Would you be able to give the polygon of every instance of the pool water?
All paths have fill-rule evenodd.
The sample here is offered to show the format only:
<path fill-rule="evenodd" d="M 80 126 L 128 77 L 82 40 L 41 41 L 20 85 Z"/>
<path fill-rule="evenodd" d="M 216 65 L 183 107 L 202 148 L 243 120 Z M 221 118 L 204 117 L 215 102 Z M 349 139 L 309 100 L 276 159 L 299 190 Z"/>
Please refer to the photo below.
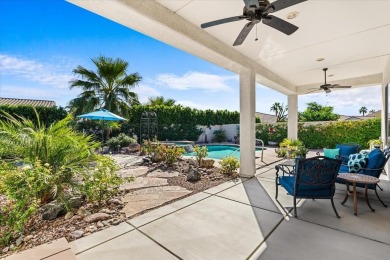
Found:
<path fill-rule="evenodd" d="M 207 158 L 218 159 L 222 159 L 229 156 L 234 157 L 238 159 L 240 158 L 240 155 L 239 146 L 219 145 L 209 145 L 207 146 L 208 154 Z M 185 156 L 196 156 L 196 152 L 190 152 L 192 153 L 187 153 L 183 155 Z"/>

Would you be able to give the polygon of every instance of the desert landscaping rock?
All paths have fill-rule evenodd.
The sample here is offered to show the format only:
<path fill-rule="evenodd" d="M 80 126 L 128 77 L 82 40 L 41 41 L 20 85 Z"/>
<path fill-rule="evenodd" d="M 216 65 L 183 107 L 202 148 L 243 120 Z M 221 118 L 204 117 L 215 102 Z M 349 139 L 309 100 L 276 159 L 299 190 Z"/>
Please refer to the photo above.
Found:
<path fill-rule="evenodd" d="M 41 207 L 40 210 L 42 217 L 43 220 L 52 220 L 56 218 L 61 214 L 64 214 L 65 209 L 64 205 L 58 202 L 54 201 L 53 201 Z"/>
<path fill-rule="evenodd" d="M 127 183 L 123 184 L 121 187 L 122 190 L 126 190 L 126 191 L 135 189 L 160 186 L 168 185 L 168 183 L 166 179 L 157 178 L 147 177 L 139 177 L 134 180 L 134 181 Z"/>
<path fill-rule="evenodd" d="M 65 217 L 65 220 L 71 219 L 74 215 L 74 213 L 73 212 L 69 212 L 65 215 L 64 219 Z"/>
<path fill-rule="evenodd" d="M 143 189 L 131 192 L 125 195 L 123 199 L 124 202 L 127 203 L 123 210 L 127 217 L 129 217 L 148 209 L 150 209 L 161 205 L 167 202 L 181 197 L 192 192 L 180 186 L 164 186 L 162 187 L 156 187 Z"/>
<path fill-rule="evenodd" d="M 170 178 L 179 176 L 179 172 L 175 171 L 165 171 L 158 170 L 151 172 L 147 174 L 147 177 L 164 178 Z"/>
<path fill-rule="evenodd" d="M 201 176 L 199 171 L 191 167 L 190 171 L 187 174 L 186 180 L 191 182 L 196 181 L 198 181 L 199 180 Z"/>
<path fill-rule="evenodd" d="M 15 243 L 16 243 L 16 246 L 19 246 L 23 243 L 24 239 L 23 235 L 22 235 L 18 237 Z"/>
<path fill-rule="evenodd" d="M 107 202 L 110 204 L 119 205 L 123 205 L 124 204 L 121 200 L 117 199 L 113 198 L 115 199 L 111 199 Z"/>
<path fill-rule="evenodd" d="M 88 216 L 84 218 L 85 221 L 89 223 L 90 223 L 106 220 L 110 218 L 110 215 L 109 215 L 105 213 L 95 213 L 93 214 Z"/>
<path fill-rule="evenodd" d="M 212 168 L 214 164 L 215 160 L 211 159 L 202 159 L 200 166 L 200 167 L 205 168 Z"/>
<path fill-rule="evenodd" d="M 76 231 L 72 232 L 72 236 L 77 239 L 83 236 L 84 232 L 85 231 L 79 230 L 74 230 Z"/>
<path fill-rule="evenodd" d="M 85 217 L 91 214 L 90 212 L 84 209 L 78 209 L 77 211 L 77 215 L 82 216 L 80 217 Z"/>

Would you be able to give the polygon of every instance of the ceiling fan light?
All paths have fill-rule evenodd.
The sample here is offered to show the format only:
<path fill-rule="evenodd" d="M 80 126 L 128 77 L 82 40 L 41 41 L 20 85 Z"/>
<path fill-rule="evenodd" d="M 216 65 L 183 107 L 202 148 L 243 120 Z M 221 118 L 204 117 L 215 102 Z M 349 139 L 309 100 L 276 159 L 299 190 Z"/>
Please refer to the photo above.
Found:
<path fill-rule="evenodd" d="M 296 18 L 299 14 L 299 12 L 294 11 L 296 12 L 291 12 L 287 14 L 287 19 L 292 19 Z"/>
<path fill-rule="evenodd" d="M 330 93 L 332 91 L 328 88 L 324 89 L 326 93 Z"/>

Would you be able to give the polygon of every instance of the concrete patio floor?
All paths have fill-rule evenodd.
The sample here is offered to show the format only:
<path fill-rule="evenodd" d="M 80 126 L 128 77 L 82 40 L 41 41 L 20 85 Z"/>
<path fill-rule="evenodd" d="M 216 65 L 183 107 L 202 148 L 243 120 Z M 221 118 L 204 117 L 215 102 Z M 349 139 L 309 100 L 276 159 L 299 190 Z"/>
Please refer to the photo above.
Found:
<path fill-rule="evenodd" d="M 70 243 L 71 247 L 77 259 L 278 259 L 386 259 L 390 254 L 390 208 L 383 207 L 373 194 L 370 198 L 371 204 L 377 211 L 371 212 L 363 199 L 358 200 L 358 216 L 353 216 L 353 202 L 350 198 L 344 206 L 340 205 L 345 193 L 345 187 L 338 184 L 335 198 L 336 206 L 341 218 L 336 219 L 329 200 L 303 200 L 298 203 L 298 218 L 291 217 L 292 198 L 283 189 L 279 189 L 279 200 L 275 201 L 275 173 L 274 164 L 257 170 L 256 177 L 226 183 L 131 219 L 126 222 Z M 386 203 L 390 205 L 390 183 L 382 180 L 380 184 L 384 191 L 378 192 Z"/>

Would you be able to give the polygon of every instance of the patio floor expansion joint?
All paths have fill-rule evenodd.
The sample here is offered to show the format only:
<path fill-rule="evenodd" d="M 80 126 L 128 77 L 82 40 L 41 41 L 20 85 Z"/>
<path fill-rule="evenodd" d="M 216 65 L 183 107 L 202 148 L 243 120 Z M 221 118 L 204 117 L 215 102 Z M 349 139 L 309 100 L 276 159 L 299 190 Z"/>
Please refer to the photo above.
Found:
<path fill-rule="evenodd" d="M 178 209 L 166 214 L 159 217 L 146 223 L 139 226 L 138 227 L 137 229 L 154 222 L 163 218 L 179 211 L 183 209 L 193 205 L 197 203 L 213 196 L 213 194 L 211 194 L 203 192 L 204 193 L 211 196 L 208 196 L 204 198 L 191 203 Z M 132 219 L 127 219 L 125 222 L 130 225 L 130 226 L 135 227 L 134 225 L 128 222 L 129 221 Z M 152 211 L 156 209 L 151 210 Z M 142 216 L 142 215 L 143 214 L 139 215 Z M 168 203 L 167 205 L 169 205 Z M 166 206 L 165 204 L 164 206 Z M 145 214 L 147 214 L 146 212 Z"/>
<path fill-rule="evenodd" d="M 180 257 L 169 249 L 164 246 L 160 243 L 147 234 L 145 233 L 135 226 L 131 224 L 128 225 L 131 225 L 134 229 L 135 230 L 136 230 L 154 242 L 162 248 L 168 252 L 175 257 L 181 260 L 182 260 L 184 259 Z"/>
<path fill-rule="evenodd" d="M 135 230 L 133 229 L 134 230 L 130 230 L 123 233 L 115 236 L 104 241 L 92 246 L 77 253 L 74 255 L 78 255 L 90 250 L 97 247 L 110 241 L 124 235 L 133 231 Z M 133 225 L 131 225 L 125 221 L 123 221 L 127 224 L 131 226 Z M 99 232 L 104 232 L 104 230 L 103 230 Z M 76 239 L 75 241 L 77 241 Z"/>

